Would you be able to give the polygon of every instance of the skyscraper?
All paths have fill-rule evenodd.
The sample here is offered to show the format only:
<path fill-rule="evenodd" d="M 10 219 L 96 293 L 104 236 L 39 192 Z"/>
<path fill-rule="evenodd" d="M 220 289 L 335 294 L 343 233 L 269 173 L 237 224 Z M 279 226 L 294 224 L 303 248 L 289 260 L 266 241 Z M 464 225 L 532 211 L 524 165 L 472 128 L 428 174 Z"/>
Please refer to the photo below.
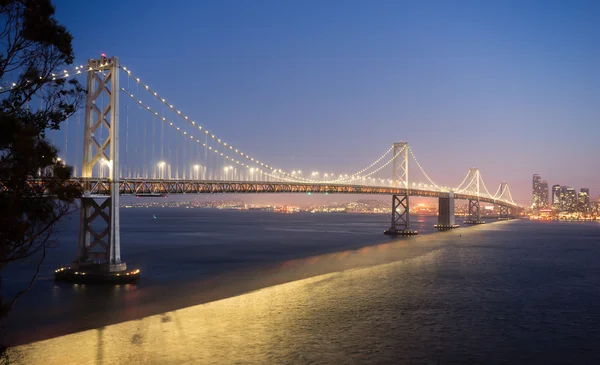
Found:
<path fill-rule="evenodd" d="M 561 210 L 561 199 L 560 201 L 561 193 L 561 186 L 559 185 L 553 185 L 552 188 L 552 208 L 556 210 Z"/>
<path fill-rule="evenodd" d="M 541 181 L 541 176 L 538 174 L 533 174 L 533 180 L 532 185 L 533 191 L 532 208 L 535 209 L 540 209 L 540 201 L 541 193 L 540 189 Z"/>
<path fill-rule="evenodd" d="M 565 189 L 563 190 L 564 194 L 562 198 L 561 196 L 561 200 L 563 201 L 563 210 L 565 210 L 569 212 L 574 212 L 577 210 L 578 200 L 577 192 L 575 188 L 566 187 L 562 187 Z"/>
<path fill-rule="evenodd" d="M 589 193 L 589 189 L 587 188 L 581 188 L 578 198 L 578 207 L 580 212 L 584 212 L 585 213 L 589 211 L 590 202 Z"/>
<path fill-rule="evenodd" d="M 548 182 L 545 180 L 540 183 L 540 196 L 539 200 L 540 204 L 540 209 L 546 209 L 549 207 L 548 200 L 548 192 L 549 194 L 548 187 Z"/>

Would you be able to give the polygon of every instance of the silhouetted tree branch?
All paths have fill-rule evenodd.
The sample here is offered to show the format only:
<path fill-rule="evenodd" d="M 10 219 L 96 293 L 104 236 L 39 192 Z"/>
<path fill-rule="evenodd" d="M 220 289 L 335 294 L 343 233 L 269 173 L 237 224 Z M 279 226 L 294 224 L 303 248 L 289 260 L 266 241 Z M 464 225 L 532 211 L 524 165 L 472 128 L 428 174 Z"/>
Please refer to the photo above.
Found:
<path fill-rule="evenodd" d="M 54 19 L 54 8 L 50 0 L 0 0 L 0 17 L 4 22 L 0 27 L 0 121 L 0 221 L 0 281 L 2 271 L 9 263 L 35 257 L 39 260 L 28 286 L 19 291 L 12 299 L 5 301 L 0 297 L 0 317 L 6 316 L 18 298 L 32 287 L 46 254 L 46 250 L 51 239 L 54 225 L 68 213 L 81 192 L 79 186 L 67 184 L 72 175 L 72 168 L 63 164 L 58 157 L 58 151 L 46 138 L 46 131 L 59 129 L 61 123 L 75 112 L 84 99 L 85 92 L 78 82 L 54 77 L 60 67 L 73 63 L 72 37 L 68 31 Z M 5 353 L 0 348 L 0 363 Z"/>

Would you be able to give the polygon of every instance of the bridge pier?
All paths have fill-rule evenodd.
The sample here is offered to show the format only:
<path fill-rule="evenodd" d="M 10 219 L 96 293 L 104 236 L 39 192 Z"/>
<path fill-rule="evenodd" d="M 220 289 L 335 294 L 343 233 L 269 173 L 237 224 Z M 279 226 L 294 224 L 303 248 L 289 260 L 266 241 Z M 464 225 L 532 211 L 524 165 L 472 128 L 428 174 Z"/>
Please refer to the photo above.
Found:
<path fill-rule="evenodd" d="M 102 57 L 100 60 L 88 60 L 86 108 L 85 112 L 82 171 L 82 178 L 92 178 L 94 170 L 99 171 L 101 163 L 109 168 L 108 191 L 109 195 L 91 194 L 91 187 L 89 183 L 84 183 L 85 196 L 81 198 L 79 235 L 76 259 L 69 266 L 55 270 L 55 279 L 76 282 L 111 282 L 118 283 L 136 280 L 139 276 L 139 270 L 128 270 L 125 262 L 121 261 L 120 252 L 119 182 L 119 102 L 118 98 L 119 84 L 119 59 L 115 57 L 110 58 Z M 107 128 L 108 136 L 102 139 L 97 131 L 102 124 Z M 105 95 L 107 100 L 103 102 Z"/>
<path fill-rule="evenodd" d="M 408 192 L 402 195 L 392 195 L 392 208 L 391 225 L 389 229 L 383 232 L 387 235 L 397 235 L 406 236 L 415 235 L 419 232 L 410 229 L 409 197 Z"/>
<path fill-rule="evenodd" d="M 469 209 L 468 210 L 469 214 L 469 218 L 463 222 L 464 224 L 471 225 L 483 224 L 486 222 L 481 220 L 480 207 L 480 203 L 479 199 L 469 199 L 468 202 Z"/>
<path fill-rule="evenodd" d="M 510 210 L 508 206 L 504 205 L 501 205 L 499 206 L 500 210 L 499 219 L 502 220 L 506 220 L 510 219 Z"/>
<path fill-rule="evenodd" d="M 447 230 L 456 228 L 460 227 L 458 226 L 455 221 L 454 196 L 452 190 L 447 197 L 440 197 L 439 199 L 438 220 L 438 224 L 433 227 L 439 230 Z"/>

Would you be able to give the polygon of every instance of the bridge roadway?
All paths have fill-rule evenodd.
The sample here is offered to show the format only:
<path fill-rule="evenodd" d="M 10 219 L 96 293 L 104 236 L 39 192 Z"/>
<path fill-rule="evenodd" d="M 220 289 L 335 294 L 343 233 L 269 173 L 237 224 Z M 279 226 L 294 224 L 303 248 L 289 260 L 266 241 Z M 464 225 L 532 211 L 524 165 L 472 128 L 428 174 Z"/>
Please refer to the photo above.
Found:
<path fill-rule="evenodd" d="M 355 194 L 404 195 L 406 189 L 394 187 L 319 183 L 274 182 L 266 181 L 241 181 L 199 180 L 137 179 L 120 179 L 119 184 L 119 191 L 121 195 L 147 196 L 159 196 L 177 194 L 216 194 L 280 193 Z M 78 178 L 72 180 L 72 183 L 81 184 L 90 195 L 108 195 L 110 191 L 110 180 L 105 178 Z M 437 198 L 442 197 L 449 197 L 449 192 L 421 189 L 409 189 L 409 196 Z M 480 196 L 479 201 L 515 208 L 516 206 L 507 201 L 494 199 L 489 197 Z M 477 199 L 476 194 L 454 193 L 454 199 Z"/>

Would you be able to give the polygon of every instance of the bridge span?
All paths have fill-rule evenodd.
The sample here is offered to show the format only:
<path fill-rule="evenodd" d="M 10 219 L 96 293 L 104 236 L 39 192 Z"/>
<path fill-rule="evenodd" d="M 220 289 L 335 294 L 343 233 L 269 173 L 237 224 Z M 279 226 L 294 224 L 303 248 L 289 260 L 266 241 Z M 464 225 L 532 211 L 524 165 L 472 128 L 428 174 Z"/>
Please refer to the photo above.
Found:
<path fill-rule="evenodd" d="M 439 202 L 438 230 L 457 228 L 454 215 L 454 199 L 468 200 L 469 219 L 464 224 L 481 224 L 480 202 L 499 205 L 501 217 L 507 218 L 516 214 L 519 208 L 512 198 L 507 184 L 502 182 L 494 195 L 489 192 L 477 168 L 471 168 L 459 186 L 450 188 L 434 182 L 419 163 L 407 142 L 396 142 L 380 157 L 367 166 L 351 174 L 314 171 L 310 174 L 297 170 L 277 168 L 232 146 L 183 113 L 120 64 L 119 57 L 102 58 L 88 60 L 88 64 L 55 77 L 64 78 L 86 75 L 87 94 L 81 134 L 83 141 L 81 147 L 67 148 L 68 130 L 64 132 L 64 152 L 69 160 L 67 149 L 76 153 L 73 160 L 81 159 L 81 171 L 69 183 L 81 186 L 84 193 L 81 199 L 79 236 L 75 260 L 66 268 L 57 272 L 57 278 L 81 279 L 94 277 L 116 281 L 138 278 L 139 272 L 128 270 L 120 255 L 120 196 L 163 196 L 179 194 L 371 194 L 391 196 L 391 225 L 385 233 L 395 235 L 412 235 L 418 233 L 410 228 L 409 197 L 437 198 Z M 30 188 L 43 195 L 45 181 L 52 178 L 52 171 L 41 173 L 27 182 Z M 119 82 L 122 72 L 127 79 L 127 84 Z M 411 176 L 409 181 L 409 162 L 412 158 L 413 162 Z M 420 175 L 422 180 L 415 180 L 413 171 Z M 391 166 L 391 176 L 384 169 Z M 125 102 L 119 101 L 121 91 Z M 141 101 L 145 96 L 151 101 Z M 70 124 L 77 128 L 79 122 Z M 0 183 L 0 189 L 7 188 Z"/>
<path fill-rule="evenodd" d="M 397 195 L 404 195 L 433 198 L 449 198 L 452 193 L 454 199 L 473 200 L 514 208 L 519 206 L 502 199 L 466 193 L 454 193 L 450 191 L 442 191 L 414 188 L 409 189 L 398 187 L 324 183 L 277 182 L 263 181 L 249 181 L 193 180 L 128 178 L 119 180 L 119 195 L 152 196 L 162 196 L 184 194 L 287 194 L 299 193 L 330 194 Z M 91 195 L 110 195 L 111 183 L 110 179 L 86 178 L 72 179 L 73 184 L 78 184 Z"/>

